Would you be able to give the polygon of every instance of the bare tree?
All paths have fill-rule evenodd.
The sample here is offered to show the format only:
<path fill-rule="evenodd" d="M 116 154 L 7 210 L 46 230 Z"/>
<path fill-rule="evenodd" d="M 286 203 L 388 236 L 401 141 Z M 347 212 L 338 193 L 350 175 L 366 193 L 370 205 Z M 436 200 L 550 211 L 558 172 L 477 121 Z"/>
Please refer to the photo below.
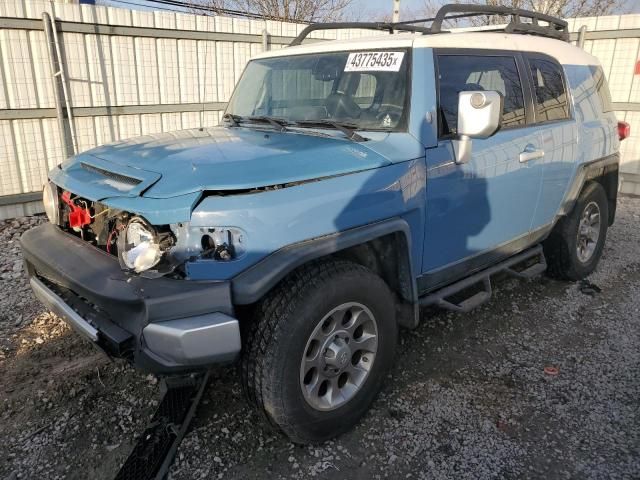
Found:
<path fill-rule="evenodd" d="M 190 0 L 191 11 L 202 14 L 228 14 L 232 12 L 236 12 L 259 16 L 263 18 L 284 21 L 314 22 L 321 21 L 334 21 L 342 19 L 353 0 Z"/>
<path fill-rule="evenodd" d="M 455 3 L 501 6 L 530 10 L 562 18 L 596 16 L 625 13 L 627 5 L 627 0 L 454 0 Z M 459 22 L 453 19 L 448 22 L 450 26 L 464 26 L 465 23 L 473 25 L 499 24 L 506 23 L 509 19 L 499 16 L 473 17 L 466 22 Z M 425 18 L 434 16 L 438 6 L 434 0 L 425 0 L 425 6 L 423 10 Z"/>

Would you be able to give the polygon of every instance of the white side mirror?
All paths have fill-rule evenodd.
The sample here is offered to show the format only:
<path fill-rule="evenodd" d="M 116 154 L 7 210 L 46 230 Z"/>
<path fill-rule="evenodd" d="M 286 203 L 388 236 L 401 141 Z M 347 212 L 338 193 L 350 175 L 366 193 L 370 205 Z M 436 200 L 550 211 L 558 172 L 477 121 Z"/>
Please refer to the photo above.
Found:
<path fill-rule="evenodd" d="M 472 143 L 471 138 L 483 139 L 492 136 L 500 127 L 503 108 L 503 96 L 497 91 L 466 91 L 459 94 L 457 132 L 459 139 L 454 140 L 453 144 L 456 155 L 456 163 L 460 164 L 467 163 L 471 157 Z"/>

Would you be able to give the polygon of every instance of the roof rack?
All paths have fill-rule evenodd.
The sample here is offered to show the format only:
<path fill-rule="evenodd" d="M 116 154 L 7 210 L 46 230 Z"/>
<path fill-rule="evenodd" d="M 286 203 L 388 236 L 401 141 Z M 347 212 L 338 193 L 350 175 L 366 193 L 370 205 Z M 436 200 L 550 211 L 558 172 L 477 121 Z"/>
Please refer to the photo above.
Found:
<path fill-rule="evenodd" d="M 510 17 L 510 21 L 505 25 L 496 25 L 496 28 L 484 31 L 529 34 L 569 41 L 569 35 L 568 24 L 565 20 L 545 14 L 532 11 L 501 6 L 466 4 L 447 4 L 440 8 L 435 17 L 393 23 L 385 22 L 352 22 L 330 23 L 315 23 L 307 26 L 288 46 L 300 45 L 309 34 L 315 31 L 334 29 L 363 29 L 387 31 L 392 34 L 399 31 L 429 34 L 450 33 L 450 31 L 442 29 L 443 23 L 448 20 L 485 16 Z M 430 23 L 430 26 L 416 26 L 415 23 Z M 547 24 L 543 26 L 540 21 Z"/>

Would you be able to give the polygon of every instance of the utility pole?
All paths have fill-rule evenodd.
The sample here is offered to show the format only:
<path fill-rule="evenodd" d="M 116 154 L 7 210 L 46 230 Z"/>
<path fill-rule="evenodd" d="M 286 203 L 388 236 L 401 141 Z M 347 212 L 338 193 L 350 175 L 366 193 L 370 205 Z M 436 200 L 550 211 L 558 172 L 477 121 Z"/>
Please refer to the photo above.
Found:
<path fill-rule="evenodd" d="M 393 9 L 392 22 L 399 22 L 400 20 L 400 0 L 393 0 Z"/>

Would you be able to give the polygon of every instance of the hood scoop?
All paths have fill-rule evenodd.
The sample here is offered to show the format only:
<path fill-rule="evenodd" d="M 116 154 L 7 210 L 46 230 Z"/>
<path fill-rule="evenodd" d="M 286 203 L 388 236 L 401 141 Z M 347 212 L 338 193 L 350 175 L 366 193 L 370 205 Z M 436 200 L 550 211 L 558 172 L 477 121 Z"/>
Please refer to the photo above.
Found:
<path fill-rule="evenodd" d="M 111 185 L 118 190 L 123 191 L 127 191 L 140 184 L 142 180 L 103 169 L 85 162 L 81 162 L 81 166 L 84 170 L 101 175 L 110 181 Z"/>

